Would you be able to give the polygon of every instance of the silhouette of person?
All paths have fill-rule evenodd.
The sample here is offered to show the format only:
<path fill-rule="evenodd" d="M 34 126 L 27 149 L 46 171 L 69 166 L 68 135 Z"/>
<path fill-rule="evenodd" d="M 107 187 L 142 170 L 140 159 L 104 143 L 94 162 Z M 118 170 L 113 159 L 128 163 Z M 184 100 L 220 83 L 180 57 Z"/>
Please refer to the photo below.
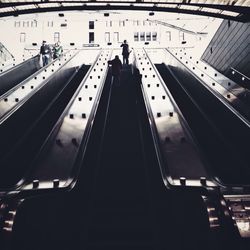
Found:
<path fill-rule="evenodd" d="M 122 43 L 120 47 L 122 47 L 123 63 L 124 64 L 129 64 L 129 53 L 130 55 L 129 49 L 129 45 L 128 45 L 126 40 L 124 40 L 123 45 Z"/>
<path fill-rule="evenodd" d="M 108 64 L 112 66 L 112 70 L 113 82 L 114 85 L 119 86 L 120 84 L 120 78 L 122 66 L 122 64 L 121 60 L 120 60 L 118 55 L 116 55 L 114 59 L 109 61 L 108 60 Z"/>

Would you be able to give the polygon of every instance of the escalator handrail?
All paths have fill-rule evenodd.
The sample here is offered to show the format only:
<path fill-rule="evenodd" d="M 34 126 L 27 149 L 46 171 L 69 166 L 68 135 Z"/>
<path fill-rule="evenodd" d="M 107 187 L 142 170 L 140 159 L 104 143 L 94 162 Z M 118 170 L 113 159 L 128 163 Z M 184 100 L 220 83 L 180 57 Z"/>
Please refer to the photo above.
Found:
<path fill-rule="evenodd" d="M 46 86 L 47 83 L 56 76 L 57 73 L 68 63 L 79 53 L 79 51 L 73 55 L 70 59 L 65 62 L 52 74 L 46 79 L 42 81 L 41 82 L 40 86 L 32 91 L 33 92 L 28 93 L 24 98 L 13 107 L 4 114 L 0 119 L 0 125 L 4 123 L 9 117 L 23 106 L 27 101 L 38 93 L 40 89 L 41 89 Z M 40 70 L 39 73 L 41 72 Z M 19 86 L 20 88 L 20 85 Z"/>
<path fill-rule="evenodd" d="M 143 86 L 141 84 L 141 87 L 145 103 L 146 109 L 147 109 L 149 122 L 152 135 L 155 149 L 156 149 L 156 153 L 160 167 L 161 175 L 164 183 L 167 188 L 174 189 L 181 189 L 200 190 L 200 192 L 204 192 L 208 191 L 202 186 L 195 187 L 185 186 L 186 187 L 178 186 L 174 185 L 171 177 L 169 172 L 162 166 L 165 165 L 160 147 L 159 138 L 156 128 L 156 126 L 154 116 L 151 109 L 149 100 L 147 94 L 146 94 Z M 171 102 L 179 116 L 180 116 L 180 120 L 181 122 L 184 126 L 184 131 L 188 132 L 190 140 L 194 141 L 193 142 L 193 145 L 197 151 L 198 152 L 200 153 L 199 149 L 198 151 L 196 140 L 193 138 L 191 130 L 186 121 L 184 117 L 172 96 L 169 91 L 165 85 L 163 80 L 159 74 L 147 53 L 144 48 L 144 51 L 154 70 Z M 217 181 L 210 176 L 210 179 L 217 185 L 218 185 Z M 203 159 L 202 162 L 204 162 Z M 137 60 L 136 63 L 137 65 Z M 208 172 L 209 175 L 209 170 Z M 206 169 L 207 170 L 207 166 Z"/>
<path fill-rule="evenodd" d="M 27 178 L 29 170 L 26 175 L 19 183 L 20 188 L 18 190 L 14 190 L 7 192 L 2 195 L 6 198 L 14 196 L 23 197 L 28 197 L 40 195 L 59 193 L 64 193 L 64 192 L 72 190 L 76 184 L 80 170 L 80 167 L 77 167 L 82 161 L 86 147 L 93 124 L 97 110 L 102 91 L 107 75 L 108 71 L 108 67 L 106 65 L 106 71 L 102 80 L 101 88 L 99 88 L 90 113 L 89 118 L 86 125 L 84 135 L 80 144 L 79 149 L 77 154 L 77 158 L 72 169 L 71 174 L 68 181 L 63 187 L 57 188 L 48 188 L 29 190 L 21 189 L 21 187 L 25 185 L 25 181 Z M 59 129 L 62 123 L 63 119 L 72 105 L 76 97 L 85 84 L 86 80 L 92 71 L 102 51 L 100 51 L 91 67 L 81 82 L 75 93 L 61 115 L 57 122 L 54 126 L 41 148 L 37 155 L 38 159 L 39 155 L 46 146 L 46 144 L 50 139 L 54 132 Z M 81 154 L 78 152 L 82 152 Z M 34 161 L 35 162 L 36 158 Z"/>
<path fill-rule="evenodd" d="M 42 67 L 37 71 L 33 74 L 25 79 L 21 82 L 16 85 L 0 96 L 0 100 L 5 98 L 7 97 L 17 89 L 21 86 L 25 84 L 32 79 L 48 68 L 48 67 L 60 59 L 61 58 L 58 58 L 52 61 L 48 64 L 46 66 Z M 66 55 L 66 53 L 69 53 L 67 52 L 63 54 Z M 27 62 L 26 60 L 24 63 Z"/>
<path fill-rule="evenodd" d="M 39 58 L 39 54 L 36 55 L 16 65 L 12 67 L 7 69 L 0 73 L 0 77 L 4 76 L 3 75 L 11 73 L 12 71 L 17 69 L 22 66 L 29 61 L 36 59 L 38 56 Z M 8 66 L 7 64 L 6 67 Z"/>
<path fill-rule="evenodd" d="M 226 107 L 239 119 L 249 128 L 250 128 L 250 120 L 248 120 L 242 115 L 231 105 L 230 105 L 222 95 L 212 90 L 206 83 L 190 70 L 186 67 L 184 63 L 182 62 L 177 58 L 167 49 L 165 47 L 165 53 L 167 53 L 167 52 L 176 60 L 182 65 L 183 65 L 186 70 L 197 80 L 210 92 L 215 96 L 216 96 L 219 101 Z"/>

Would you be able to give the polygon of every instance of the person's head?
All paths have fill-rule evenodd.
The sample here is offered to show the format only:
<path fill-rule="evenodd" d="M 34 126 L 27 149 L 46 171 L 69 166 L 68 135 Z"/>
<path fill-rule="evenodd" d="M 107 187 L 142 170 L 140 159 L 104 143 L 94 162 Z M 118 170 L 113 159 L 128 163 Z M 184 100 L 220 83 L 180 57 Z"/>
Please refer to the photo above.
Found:
<path fill-rule="evenodd" d="M 116 54 L 115 59 L 118 60 L 119 58 L 118 54 L 117 56 Z"/>
<path fill-rule="evenodd" d="M 44 46 L 46 43 L 46 41 L 44 39 L 42 43 Z"/>
<path fill-rule="evenodd" d="M 127 42 L 127 40 L 124 40 L 125 45 Z"/>

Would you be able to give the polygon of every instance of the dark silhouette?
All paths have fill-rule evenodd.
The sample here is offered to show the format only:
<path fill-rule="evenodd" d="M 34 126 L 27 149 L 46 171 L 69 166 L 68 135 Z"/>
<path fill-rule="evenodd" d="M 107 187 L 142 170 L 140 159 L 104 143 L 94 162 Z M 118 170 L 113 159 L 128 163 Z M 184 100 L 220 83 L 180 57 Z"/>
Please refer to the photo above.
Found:
<path fill-rule="evenodd" d="M 51 50 L 48 44 L 46 44 L 46 41 L 43 41 L 42 46 L 40 48 L 40 53 L 42 57 L 43 65 L 44 66 L 46 66 L 49 62 L 51 51 Z"/>
<path fill-rule="evenodd" d="M 111 65 L 112 65 L 112 69 L 113 83 L 114 84 L 117 86 L 121 85 L 120 84 L 120 78 L 122 66 L 122 64 L 121 59 L 120 61 L 118 54 L 117 56 L 116 54 L 115 59 L 108 61 L 108 64 Z"/>
<path fill-rule="evenodd" d="M 126 40 L 125 39 L 123 45 L 122 43 L 120 47 L 122 47 L 123 63 L 124 64 L 129 64 L 129 56 L 130 52 L 129 49 L 129 45 L 128 45 Z"/>

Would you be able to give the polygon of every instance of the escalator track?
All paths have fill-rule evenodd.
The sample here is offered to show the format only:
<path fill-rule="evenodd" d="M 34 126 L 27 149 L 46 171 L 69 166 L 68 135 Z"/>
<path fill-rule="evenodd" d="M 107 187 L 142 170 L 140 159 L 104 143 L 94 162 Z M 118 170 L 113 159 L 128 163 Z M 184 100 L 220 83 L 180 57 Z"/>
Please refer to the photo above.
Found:
<path fill-rule="evenodd" d="M 191 92 L 191 87 L 177 80 L 165 65 L 156 65 L 158 70 L 183 113 L 197 139 L 202 151 L 204 152 L 211 167 L 211 174 L 221 182 L 228 185 L 243 185 L 248 183 L 250 177 L 248 169 L 248 164 L 246 160 L 247 154 L 240 149 L 245 147 L 245 141 L 239 144 L 240 139 L 246 131 L 246 126 L 241 131 L 237 126 L 237 119 L 232 119 L 235 124 L 231 123 L 232 129 L 232 133 L 229 135 L 229 131 L 223 126 L 224 120 L 230 117 L 230 111 L 224 112 L 219 109 L 222 106 L 217 101 L 215 105 L 215 98 L 205 93 L 205 89 L 202 90 L 196 82 L 193 82 Z M 240 131 L 236 142 L 232 140 L 230 141 L 228 136 L 232 136 L 233 130 L 238 131 Z M 214 120 L 210 117 L 217 117 Z M 211 100 L 205 102 L 204 99 Z M 228 137 L 224 137 L 227 132 Z M 232 150 L 232 145 L 234 145 L 234 150 Z M 213 103 L 213 105 L 207 104 L 209 103 Z M 247 151 L 246 147 L 243 151 Z M 243 153 L 244 157 L 240 157 Z M 207 116 L 206 113 L 211 115 Z M 220 133 L 223 131 L 223 135 Z"/>
<path fill-rule="evenodd" d="M 1 175 L 0 180 L 0 184 L 1 188 L 8 188 L 14 186 L 26 173 L 30 167 L 31 164 L 44 141 L 50 132 L 66 106 L 70 100 L 81 81 L 84 77 L 89 69 L 89 65 L 82 65 L 77 72 L 73 73 L 69 81 L 65 82 L 65 86 L 60 90 L 52 102 L 47 104 L 47 106 L 44 110 L 39 116 L 37 120 L 34 119 L 34 125 L 30 124 L 31 127 L 22 135 L 22 139 L 13 147 L 9 150 L 7 155 L 0 161 L 1 165 L 5 170 L 3 175 Z"/>
<path fill-rule="evenodd" d="M 122 74 L 120 87 L 114 85 L 110 87 L 110 75 L 108 75 L 100 102 L 93 128 L 77 183 L 72 191 L 55 195 L 46 195 L 28 198 L 22 203 L 17 211 L 16 219 L 14 223 L 11 241 L 7 245 L 7 250 L 24 249 L 30 250 L 35 249 L 80 249 L 96 250 L 105 249 L 175 249 L 179 250 L 184 249 L 223 249 L 221 240 L 210 235 L 206 212 L 202 199 L 198 193 L 190 193 L 183 191 L 173 191 L 167 190 L 162 180 L 154 149 L 149 126 L 147 122 L 147 115 L 138 81 L 133 78 L 130 67 L 124 67 Z M 108 106 L 107 122 L 103 133 L 104 120 Z M 103 134 L 103 141 L 99 140 Z M 108 99 L 111 88 L 111 95 Z"/>

